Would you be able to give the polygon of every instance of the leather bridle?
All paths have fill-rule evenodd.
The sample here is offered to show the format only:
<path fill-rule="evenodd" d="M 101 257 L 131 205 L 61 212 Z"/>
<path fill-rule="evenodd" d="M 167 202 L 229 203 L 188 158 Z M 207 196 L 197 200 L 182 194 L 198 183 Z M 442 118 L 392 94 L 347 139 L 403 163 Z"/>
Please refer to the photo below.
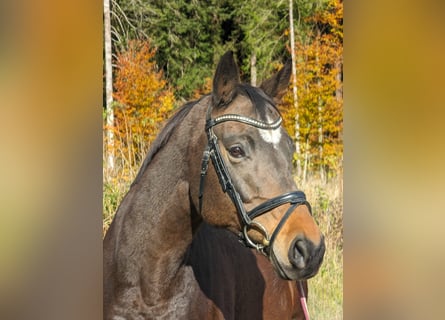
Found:
<path fill-rule="evenodd" d="M 204 151 L 201 166 L 201 174 L 199 194 L 199 210 L 202 211 L 202 202 L 204 191 L 205 178 L 207 173 L 209 161 L 211 159 L 223 191 L 229 195 L 236 208 L 242 223 L 242 232 L 240 232 L 240 238 L 245 245 L 256 249 L 267 256 L 273 258 L 273 244 L 278 234 L 296 207 L 302 205 L 306 205 L 311 213 L 311 207 L 302 191 L 292 191 L 273 198 L 266 201 L 247 212 L 239 195 L 233 183 L 226 165 L 222 157 L 217 138 L 213 131 L 213 127 L 223 122 L 232 121 L 243 123 L 264 130 L 273 130 L 279 128 L 282 122 L 282 118 L 280 117 L 272 123 L 268 123 L 244 116 L 235 114 L 225 114 L 212 119 L 211 116 L 212 107 L 210 105 L 207 111 L 205 129 L 208 139 L 208 143 Z M 265 227 L 253 219 L 285 204 L 291 204 L 270 237 Z M 263 243 L 255 243 L 249 238 L 248 233 L 249 229 L 254 229 L 259 232 L 264 236 Z"/>

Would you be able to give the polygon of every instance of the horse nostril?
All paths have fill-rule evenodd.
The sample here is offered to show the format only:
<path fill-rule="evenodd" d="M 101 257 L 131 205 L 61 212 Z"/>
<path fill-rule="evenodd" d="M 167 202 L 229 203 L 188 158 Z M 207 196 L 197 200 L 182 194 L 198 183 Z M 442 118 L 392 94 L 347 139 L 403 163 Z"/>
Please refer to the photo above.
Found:
<path fill-rule="evenodd" d="M 298 269 L 302 269 L 306 266 L 306 262 L 309 256 L 307 243 L 303 240 L 297 240 L 293 246 L 291 246 L 291 249 L 289 253 L 290 262 Z"/>

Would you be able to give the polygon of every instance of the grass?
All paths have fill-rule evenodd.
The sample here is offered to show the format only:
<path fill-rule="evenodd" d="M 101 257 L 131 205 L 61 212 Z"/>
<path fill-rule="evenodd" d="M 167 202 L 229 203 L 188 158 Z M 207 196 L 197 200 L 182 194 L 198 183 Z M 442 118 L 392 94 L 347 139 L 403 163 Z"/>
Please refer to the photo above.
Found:
<path fill-rule="evenodd" d="M 110 225 L 117 209 L 123 198 L 128 191 L 130 186 L 132 182 L 136 176 L 137 170 L 129 170 L 127 165 L 126 169 L 122 169 L 116 168 L 112 170 L 106 171 L 104 168 L 103 179 L 103 236 L 104 236 Z"/>
<path fill-rule="evenodd" d="M 342 252 L 337 248 L 328 248 L 327 253 L 326 251 L 324 262 L 318 274 L 313 278 L 309 280 L 309 285 L 308 308 L 311 319 L 318 320 L 332 320 L 343 319 L 343 310 L 342 306 L 343 300 L 343 281 L 342 258 Z"/>
<path fill-rule="evenodd" d="M 342 180 L 340 176 L 326 183 L 322 183 L 319 179 L 309 179 L 308 183 L 299 184 L 301 189 L 306 193 L 307 197 L 313 208 L 313 214 L 321 230 L 325 236 L 326 250 L 324 261 L 317 275 L 308 281 L 309 288 L 308 303 L 308 307 L 311 319 L 318 320 L 330 320 L 343 319 L 343 229 L 342 218 L 343 208 L 342 199 L 343 195 L 342 188 Z"/>

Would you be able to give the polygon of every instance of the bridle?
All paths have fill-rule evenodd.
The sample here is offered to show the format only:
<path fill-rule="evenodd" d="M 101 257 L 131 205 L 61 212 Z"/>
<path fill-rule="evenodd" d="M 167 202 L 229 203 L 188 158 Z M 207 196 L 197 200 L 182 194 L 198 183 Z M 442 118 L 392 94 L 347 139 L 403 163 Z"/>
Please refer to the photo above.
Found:
<path fill-rule="evenodd" d="M 212 119 L 211 116 L 212 107 L 211 103 L 207 111 L 205 129 L 208 139 L 208 143 L 204 151 L 201 166 L 201 174 L 199 194 L 199 209 L 202 213 L 202 202 L 204 191 L 205 178 L 207 173 L 209 161 L 211 159 L 223 191 L 229 195 L 236 208 L 242 223 L 242 232 L 240 232 L 240 239 L 246 246 L 254 248 L 270 258 L 275 259 L 273 252 L 273 244 L 278 234 L 296 207 L 302 205 L 306 205 L 311 213 L 311 207 L 302 191 L 292 191 L 273 198 L 266 201 L 247 212 L 239 195 L 233 183 L 225 163 L 222 157 L 217 138 L 213 131 L 213 127 L 224 122 L 233 121 L 243 123 L 264 130 L 271 130 L 279 128 L 282 122 L 282 118 L 280 117 L 272 123 L 268 123 L 244 116 L 235 114 L 225 114 Z M 253 219 L 285 204 L 290 204 L 290 206 L 270 236 L 265 227 Z M 254 229 L 262 234 L 264 237 L 263 243 L 255 243 L 248 235 L 249 229 Z M 280 270 L 283 276 L 287 277 L 283 270 Z"/>

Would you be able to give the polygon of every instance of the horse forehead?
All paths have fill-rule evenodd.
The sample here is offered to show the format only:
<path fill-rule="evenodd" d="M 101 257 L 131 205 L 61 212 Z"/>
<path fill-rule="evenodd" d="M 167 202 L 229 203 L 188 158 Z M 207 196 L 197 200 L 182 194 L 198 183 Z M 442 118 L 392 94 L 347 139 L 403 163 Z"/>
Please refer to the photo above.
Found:
<path fill-rule="evenodd" d="M 243 94 L 237 95 L 225 112 L 228 113 L 238 114 L 254 118 L 267 123 L 272 123 L 276 121 L 278 117 L 280 117 L 279 113 L 274 106 L 270 104 L 266 98 L 262 99 L 263 95 L 261 92 L 257 92 L 256 96 L 257 104 L 261 99 L 261 106 L 256 104 L 251 98 Z M 278 148 L 283 136 L 281 127 L 274 129 L 265 129 L 255 128 L 259 134 L 260 137 L 265 143 L 272 144 L 275 149 L 279 149 Z M 245 129 L 245 125 L 237 123 L 232 123 L 230 127 L 233 129 L 237 128 L 240 130 Z"/>
<path fill-rule="evenodd" d="M 275 149 L 277 149 L 282 137 L 282 129 L 283 128 L 279 127 L 275 129 L 262 129 L 258 128 L 259 134 L 262 139 L 267 143 L 268 143 L 272 144 Z M 273 120 L 268 114 L 266 117 L 266 122 L 270 124 Z"/>
<path fill-rule="evenodd" d="M 252 101 L 246 96 L 241 94 L 236 96 L 234 100 L 230 103 L 226 110 L 226 113 L 238 114 L 247 116 L 252 117 L 256 114 L 256 107 Z"/>

